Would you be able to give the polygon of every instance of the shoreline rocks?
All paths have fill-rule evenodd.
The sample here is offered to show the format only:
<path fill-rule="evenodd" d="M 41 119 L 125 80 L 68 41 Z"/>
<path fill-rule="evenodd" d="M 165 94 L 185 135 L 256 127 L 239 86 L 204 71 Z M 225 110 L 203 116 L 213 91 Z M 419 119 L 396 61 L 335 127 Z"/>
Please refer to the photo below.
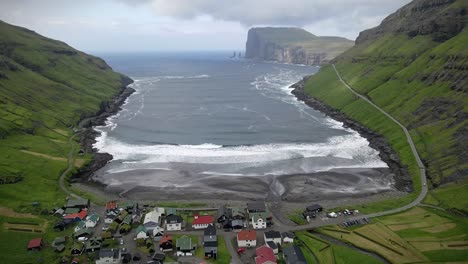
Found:
<path fill-rule="evenodd" d="M 391 172 L 395 174 L 395 188 L 400 191 L 409 192 L 414 191 L 413 183 L 409 174 L 407 167 L 402 165 L 399 157 L 385 138 L 378 133 L 349 118 L 343 113 L 331 107 L 319 100 L 308 95 L 304 90 L 306 81 L 312 76 L 305 76 L 302 80 L 290 86 L 293 89 L 292 94 L 294 94 L 298 100 L 302 101 L 309 106 L 319 111 L 324 113 L 337 121 L 342 122 L 345 128 L 350 128 L 358 132 L 363 137 L 369 141 L 369 146 L 379 151 L 379 156 L 388 166 Z"/>
<path fill-rule="evenodd" d="M 82 130 L 80 137 L 81 152 L 92 154 L 93 157 L 91 161 L 71 176 L 70 180 L 71 182 L 84 181 L 90 181 L 92 174 L 106 165 L 110 161 L 114 158 L 110 153 L 98 153 L 96 149 L 92 147 L 96 142 L 96 138 L 100 133 L 94 130 L 93 127 L 105 125 L 106 120 L 111 116 L 117 114 L 121 109 L 121 107 L 129 96 L 135 92 L 135 90 L 127 86 L 134 82 L 130 78 L 126 77 L 122 79 L 122 86 L 121 90 L 114 98 L 109 101 L 103 102 L 100 107 L 100 110 L 93 116 L 83 118 L 79 123 L 78 128 Z"/>

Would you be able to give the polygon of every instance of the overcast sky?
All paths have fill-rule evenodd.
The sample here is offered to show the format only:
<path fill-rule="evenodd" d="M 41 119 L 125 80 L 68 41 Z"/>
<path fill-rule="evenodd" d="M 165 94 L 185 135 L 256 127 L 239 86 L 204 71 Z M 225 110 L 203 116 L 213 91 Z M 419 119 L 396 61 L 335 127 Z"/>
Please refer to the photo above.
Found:
<path fill-rule="evenodd" d="M 342 36 L 354 40 L 361 30 L 379 25 L 382 19 L 410 1 L 406 0 L 239 0 L 233 1 L 221 0 L 56 0 L 0 0 L 0 19 L 9 23 L 29 28 L 45 36 L 64 41 L 78 49 L 91 52 L 100 52 L 178 50 L 244 50 L 247 30 L 253 26 L 293 26 L 302 27 L 316 35 L 325 36 Z"/>

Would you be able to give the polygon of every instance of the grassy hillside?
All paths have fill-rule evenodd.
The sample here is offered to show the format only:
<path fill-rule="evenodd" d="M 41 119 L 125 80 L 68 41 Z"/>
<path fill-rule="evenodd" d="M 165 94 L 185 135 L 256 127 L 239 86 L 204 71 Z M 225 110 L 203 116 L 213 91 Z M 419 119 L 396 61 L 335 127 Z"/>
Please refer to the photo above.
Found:
<path fill-rule="evenodd" d="M 9 206 L 17 209 L 30 206 L 32 201 L 38 201 L 46 206 L 55 202 L 60 202 L 60 198 L 64 196 L 58 189 L 57 180 L 61 172 L 67 168 L 67 158 L 72 144 L 78 144 L 73 140 L 69 143 L 69 138 L 73 133 L 73 128 L 81 118 L 91 115 L 100 110 L 101 104 L 119 93 L 130 79 L 115 72 L 102 60 L 76 50 L 62 42 L 46 38 L 30 30 L 10 25 L 0 21 L 0 180 L 10 179 L 15 177 L 23 180 L 13 184 L 0 184 L 0 206 Z M 75 161 L 76 167 L 82 166 L 90 157 L 85 154 Z"/>
<path fill-rule="evenodd" d="M 335 63 L 344 80 L 359 92 L 366 96 L 405 125 L 410 131 L 420 154 L 428 168 L 428 175 L 435 186 L 448 182 L 466 179 L 468 175 L 467 131 L 468 101 L 467 93 L 468 59 L 468 33 L 466 12 L 468 5 L 466 1 L 446 1 L 416 0 L 385 19 L 379 27 L 362 32 L 356 41 L 357 45 L 335 59 Z M 306 89 L 309 94 L 340 110 L 352 118 L 385 136 L 402 158 L 404 165 L 408 166 L 413 176 L 417 179 L 417 167 L 401 130 L 387 119 L 356 98 L 339 83 L 332 68 L 328 65 L 308 81 Z"/>

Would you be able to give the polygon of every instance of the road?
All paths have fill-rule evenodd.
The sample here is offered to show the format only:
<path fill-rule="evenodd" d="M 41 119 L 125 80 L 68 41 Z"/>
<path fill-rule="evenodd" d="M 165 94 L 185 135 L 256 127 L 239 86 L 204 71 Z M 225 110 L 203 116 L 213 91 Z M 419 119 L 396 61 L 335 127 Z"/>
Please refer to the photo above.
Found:
<path fill-rule="evenodd" d="M 84 198 L 74 193 L 67 188 L 65 184 L 65 179 L 68 173 L 70 172 L 74 165 L 74 159 L 75 145 L 73 141 L 74 137 L 78 134 L 76 133 L 70 137 L 68 141 L 71 146 L 71 148 L 67 158 L 68 160 L 68 166 L 66 170 L 60 175 L 59 181 L 59 185 L 63 192 L 67 193 L 70 196 L 76 199 L 84 199 Z"/>
<path fill-rule="evenodd" d="M 411 149 L 419 168 L 420 177 L 421 183 L 421 190 L 418 196 L 415 200 L 408 204 L 401 207 L 386 211 L 370 214 L 369 214 L 364 217 L 377 217 L 385 215 L 397 213 L 406 210 L 415 206 L 419 204 L 425 197 L 428 191 L 426 175 L 426 168 L 421 160 L 411 136 L 406 127 L 397 120 L 392 116 L 375 104 L 369 99 L 363 95 L 362 95 L 357 92 L 344 81 L 336 68 L 334 64 L 332 64 L 333 68 L 341 83 L 346 87 L 354 94 L 371 105 L 377 110 L 385 115 L 402 129 L 405 134 L 408 143 Z"/>

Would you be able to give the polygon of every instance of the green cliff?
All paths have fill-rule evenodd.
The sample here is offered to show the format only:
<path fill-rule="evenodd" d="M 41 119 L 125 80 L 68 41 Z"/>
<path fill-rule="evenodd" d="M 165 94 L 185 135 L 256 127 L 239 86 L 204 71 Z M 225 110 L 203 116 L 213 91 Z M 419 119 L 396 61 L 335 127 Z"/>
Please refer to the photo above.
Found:
<path fill-rule="evenodd" d="M 264 28 L 253 28 L 249 30 L 247 39 L 245 57 L 255 59 L 288 63 L 312 65 L 319 65 L 328 62 L 346 50 L 353 46 L 354 42 L 345 38 L 337 37 L 322 37 L 316 36 L 303 29 L 297 28 L 281 28 L 268 27 Z"/>
<path fill-rule="evenodd" d="M 468 175 L 468 130 L 467 126 L 468 108 L 468 41 L 467 14 L 468 2 L 461 0 L 415 0 L 384 19 L 378 27 L 361 32 L 354 47 L 345 52 L 332 61 L 347 83 L 360 93 L 366 96 L 406 126 L 410 132 L 421 156 L 428 169 L 428 175 L 434 186 L 467 179 Z M 415 179 L 415 187 L 418 187 L 417 176 L 418 170 L 401 130 L 381 114 L 377 113 L 366 103 L 352 95 L 338 80 L 331 65 L 324 67 L 307 81 L 305 89 L 309 95 L 344 113 L 349 117 L 385 136 Z"/>
<path fill-rule="evenodd" d="M 68 166 L 67 158 L 72 144 L 76 144 L 76 153 L 81 148 L 77 146 L 78 137 L 68 141 L 74 130 L 80 120 L 95 113 L 104 111 L 111 99 L 122 92 L 126 85 L 132 82 L 129 78 L 115 72 L 101 59 L 76 50 L 62 42 L 47 38 L 27 29 L 11 25 L 0 21 L 0 184 L 0 206 L 9 206 L 14 208 L 30 205 L 33 200 L 44 204 L 60 202 L 65 194 L 58 191 L 57 178 Z M 75 160 L 74 167 L 78 168 L 90 160 L 92 155 L 85 153 Z M 18 182 L 13 184 L 4 183 Z"/>

